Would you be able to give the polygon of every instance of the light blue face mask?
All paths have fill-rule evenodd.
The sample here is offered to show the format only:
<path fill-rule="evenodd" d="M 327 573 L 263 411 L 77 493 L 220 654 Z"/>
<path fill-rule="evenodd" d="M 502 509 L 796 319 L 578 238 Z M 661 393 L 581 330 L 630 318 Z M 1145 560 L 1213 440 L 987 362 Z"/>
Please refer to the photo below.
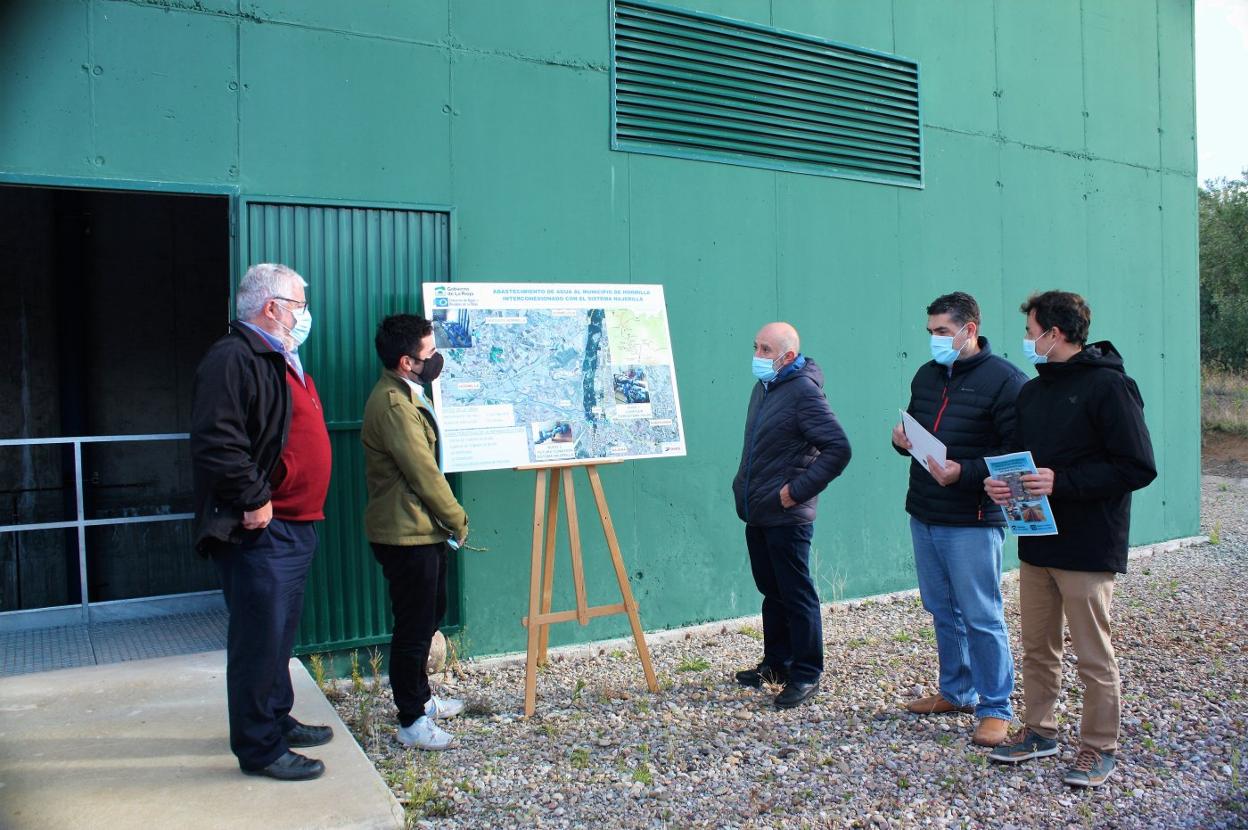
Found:
<path fill-rule="evenodd" d="M 1036 340 L 1026 339 L 1023 340 L 1023 352 L 1027 359 L 1034 365 L 1040 365 L 1048 362 L 1048 355 L 1057 344 L 1056 340 L 1045 353 L 1041 354 L 1037 353 L 1036 348 Z M 1042 332 L 1041 336 L 1045 336 Z"/>
<path fill-rule="evenodd" d="M 764 383 L 769 383 L 777 377 L 777 373 L 774 367 L 774 361 L 770 359 L 755 356 L 752 360 L 752 373 L 758 380 Z"/>
<path fill-rule="evenodd" d="M 932 335 L 930 348 L 933 360 L 944 366 L 952 366 L 962 350 L 970 341 L 969 336 L 960 348 L 954 349 L 952 345 L 958 334 L 965 330 L 967 323 L 953 336 Z"/>

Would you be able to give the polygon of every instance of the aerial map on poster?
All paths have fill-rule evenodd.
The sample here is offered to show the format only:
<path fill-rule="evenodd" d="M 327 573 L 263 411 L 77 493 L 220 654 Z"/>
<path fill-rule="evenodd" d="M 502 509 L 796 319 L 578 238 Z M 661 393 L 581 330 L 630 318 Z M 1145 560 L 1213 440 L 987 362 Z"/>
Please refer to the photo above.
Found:
<path fill-rule="evenodd" d="M 434 402 L 443 438 L 443 464 L 446 472 L 509 468 L 523 465 L 684 455 L 685 448 L 674 364 L 662 285 L 499 283 L 425 283 L 424 302 L 433 322 L 436 346 L 446 360 L 441 376 L 433 385 Z"/>

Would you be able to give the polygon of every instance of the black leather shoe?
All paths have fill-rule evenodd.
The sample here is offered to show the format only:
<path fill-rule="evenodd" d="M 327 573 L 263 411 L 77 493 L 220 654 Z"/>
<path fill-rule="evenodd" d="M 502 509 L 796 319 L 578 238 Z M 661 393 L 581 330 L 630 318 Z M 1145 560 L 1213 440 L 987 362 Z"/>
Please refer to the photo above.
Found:
<path fill-rule="evenodd" d="M 761 663 L 756 668 L 737 672 L 735 676 L 736 682 L 743 686 L 751 688 L 760 688 L 764 682 L 775 684 L 784 684 L 787 680 L 787 673 L 778 671 L 765 663 Z"/>
<path fill-rule="evenodd" d="M 315 779 L 321 776 L 325 770 L 323 762 L 287 750 L 286 753 L 267 766 L 259 769 L 242 769 L 242 773 L 250 775 L 266 776 L 283 781 L 298 781 Z"/>
<path fill-rule="evenodd" d="M 325 744 L 331 741 L 333 737 L 332 727 L 316 725 L 307 725 L 296 722 L 296 726 L 284 734 L 288 747 L 299 748 L 313 747 Z"/>
<path fill-rule="evenodd" d="M 819 689 L 819 682 L 817 681 L 807 683 L 799 682 L 788 682 L 781 693 L 777 695 L 774 702 L 777 709 L 787 709 L 796 707 L 814 696 Z"/>

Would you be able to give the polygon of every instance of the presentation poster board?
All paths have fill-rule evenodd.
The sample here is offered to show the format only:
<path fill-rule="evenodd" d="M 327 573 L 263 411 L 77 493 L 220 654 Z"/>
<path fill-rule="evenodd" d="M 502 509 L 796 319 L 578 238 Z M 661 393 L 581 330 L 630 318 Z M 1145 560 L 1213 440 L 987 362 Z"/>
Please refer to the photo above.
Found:
<path fill-rule="evenodd" d="M 440 378 L 433 384 L 434 403 L 443 441 L 443 465 L 446 473 L 576 461 L 617 460 L 685 455 L 685 441 L 663 289 L 660 285 L 501 283 L 426 283 L 423 287 L 425 309 L 433 322 L 436 346 L 446 361 Z"/>

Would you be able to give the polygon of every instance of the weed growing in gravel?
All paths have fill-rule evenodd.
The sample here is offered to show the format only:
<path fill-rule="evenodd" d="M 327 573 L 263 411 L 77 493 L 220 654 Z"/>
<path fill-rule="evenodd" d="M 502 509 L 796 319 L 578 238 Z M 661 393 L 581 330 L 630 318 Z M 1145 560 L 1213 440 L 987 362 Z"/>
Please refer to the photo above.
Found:
<path fill-rule="evenodd" d="M 914 642 L 915 638 L 908 632 L 903 630 L 896 633 L 892 638 L 894 642 L 905 644 Z"/>
<path fill-rule="evenodd" d="M 925 627 L 920 630 L 920 639 L 928 643 L 934 643 L 936 639 L 934 628 L 930 627 Z"/>
<path fill-rule="evenodd" d="M 1221 521 L 1216 521 L 1209 535 L 1209 542 L 1213 545 L 1218 545 L 1221 541 Z"/>
<path fill-rule="evenodd" d="M 588 767 L 590 755 L 588 749 L 581 747 L 572 750 L 569 760 L 571 766 L 575 769 L 584 769 Z"/>
<path fill-rule="evenodd" d="M 450 817 L 454 814 L 455 808 L 452 802 L 439 793 L 432 770 L 418 770 L 414 764 L 410 764 L 403 772 L 402 786 L 404 797 L 398 799 L 404 807 L 407 821 L 410 827 L 420 818 Z"/>
<path fill-rule="evenodd" d="M 319 690 L 324 694 L 326 693 L 326 670 L 323 655 L 316 653 L 309 656 L 309 664 L 312 670 L 313 678 Z"/>
<path fill-rule="evenodd" d="M 364 683 L 360 668 L 359 653 L 357 648 L 350 652 L 350 669 L 352 693 L 359 696 L 364 691 Z"/>
<path fill-rule="evenodd" d="M 955 740 L 949 733 L 942 733 L 936 737 L 937 744 L 947 748 L 954 744 Z"/>
<path fill-rule="evenodd" d="M 966 761 L 973 766 L 986 767 L 988 764 L 988 756 L 972 750 L 968 750 L 965 754 Z"/>
<path fill-rule="evenodd" d="M 627 655 L 624 651 L 620 649 L 615 649 L 610 652 L 609 656 L 613 659 L 622 659 Z"/>
<path fill-rule="evenodd" d="M 382 689 L 382 667 L 383 657 L 382 653 L 378 647 L 375 647 L 370 650 L 369 657 L 369 665 L 371 673 L 371 692 L 375 695 L 380 693 Z"/>
<path fill-rule="evenodd" d="M 582 699 L 584 690 L 586 687 L 585 679 L 581 678 L 577 678 L 574 684 L 571 699 L 573 703 L 578 702 Z"/>
<path fill-rule="evenodd" d="M 760 641 L 763 639 L 763 633 L 758 629 L 752 626 L 747 625 L 740 628 L 738 633 L 753 640 Z"/>
<path fill-rule="evenodd" d="M 653 775 L 647 762 L 643 760 L 638 765 L 633 771 L 632 776 L 633 780 L 647 786 L 653 784 Z"/>
<path fill-rule="evenodd" d="M 710 663 L 705 659 L 700 657 L 698 658 L 684 658 L 676 667 L 676 671 L 681 672 L 686 672 L 703 671 L 710 668 Z"/>

